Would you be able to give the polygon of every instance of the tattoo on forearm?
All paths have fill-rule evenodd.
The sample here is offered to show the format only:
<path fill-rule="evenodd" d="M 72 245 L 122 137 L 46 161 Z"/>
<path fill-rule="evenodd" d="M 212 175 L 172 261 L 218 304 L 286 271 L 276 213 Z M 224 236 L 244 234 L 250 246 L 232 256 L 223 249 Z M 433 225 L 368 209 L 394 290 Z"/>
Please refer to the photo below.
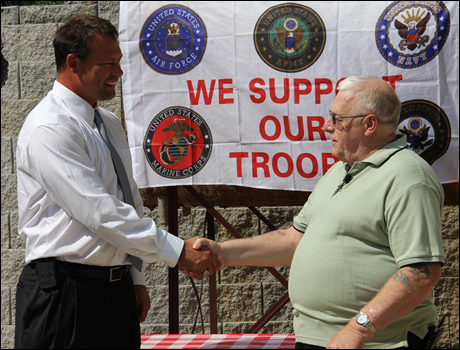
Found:
<path fill-rule="evenodd" d="M 412 268 L 408 271 L 416 275 L 422 274 L 428 277 L 430 276 L 430 271 L 427 265 L 428 264 L 415 264 L 410 266 Z"/>
<path fill-rule="evenodd" d="M 411 281 L 407 276 L 404 271 L 397 271 L 392 277 L 395 281 L 399 282 L 407 286 L 411 285 L 412 282 Z"/>
<path fill-rule="evenodd" d="M 422 274 L 429 278 L 430 274 L 430 269 L 429 269 L 427 264 L 425 263 L 420 263 L 422 264 L 417 264 L 406 266 L 410 268 L 409 270 L 400 270 L 395 273 L 392 277 L 394 280 L 408 286 L 411 285 L 412 281 L 411 282 L 410 278 L 405 274 L 410 272 L 411 273 L 416 276 Z"/>

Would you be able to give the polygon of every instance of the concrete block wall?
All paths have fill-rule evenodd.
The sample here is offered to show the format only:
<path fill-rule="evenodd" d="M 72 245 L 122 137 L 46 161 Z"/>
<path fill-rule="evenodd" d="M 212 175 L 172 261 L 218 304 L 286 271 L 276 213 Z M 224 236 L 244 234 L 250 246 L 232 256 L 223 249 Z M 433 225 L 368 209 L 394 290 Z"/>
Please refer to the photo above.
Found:
<path fill-rule="evenodd" d="M 57 76 L 55 67 L 52 40 L 55 30 L 70 17 L 81 12 L 101 16 L 118 26 L 119 1 L 99 1 L 95 2 L 71 1 L 65 5 L 49 6 L 1 7 L 1 31 L 8 43 L 2 52 L 10 63 L 8 79 L 0 94 L 5 101 L 1 106 L 1 322 L 1 349 L 13 348 L 14 340 L 15 296 L 16 285 L 24 264 L 24 244 L 17 234 L 17 211 L 15 161 L 15 152 L 18 133 L 26 116 L 50 90 Z M 217 275 L 218 333 L 244 333 L 285 293 L 284 287 L 267 271 L 260 267 L 244 267 L 240 268 L 223 268 Z M 445 331 L 440 344 L 444 348 L 450 347 L 458 348 L 459 315 L 458 292 L 459 268 L 458 263 L 459 219 L 458 202 L 453 205 L 446 206 L 443 215 L 443 235 L 447 258 L 440 283 L 435 287 L 434 294 L 438 308 L 450 312 L 450 338 Z M 146 271 L 149 294 L 152 301 L 152 307 L 146 320 L 142 325 L 143 334 L 168 333 L 168 268 L 162 264 L 150 264 Z M 268 228 L 246 208 L 220 208 L 219 212 L 240 232 L 247 237 L 268 232 Z M 181 274 L 180 281 L 180 333 L 191 333 L 194 321 L 197 304 L 189 278 Z M 185 217 L 179 209 L 179 236 L 184 239 L 203 234 L 205 212 L 204 208 L 193 208 L 191 215 Z M 291 312 L 292 306 L 288 302 L 263 329 L 259 333 L 293 333 Z M 300 207 L 261 208 L 277 228 L 286 228 L 290 226 Z M 202 302 L 205 332 L 209 332 L 209 317 L 208 284 L 204 281 Z M 101 104 L 106 108 L 122 116 L 121 90 L 118 85 L 117 97 Z M 216 220 L 216 239 L 222 241 L 232 238 Z M 145 215 L 158 220 L 158 211 L 145 208 Z M 289 267 L 277 268 L 285 277 L 289 277 Z M 200 316 L 194 333 L 202 333 Z M 199 291 L 202 285 L 196 282 Z"/>

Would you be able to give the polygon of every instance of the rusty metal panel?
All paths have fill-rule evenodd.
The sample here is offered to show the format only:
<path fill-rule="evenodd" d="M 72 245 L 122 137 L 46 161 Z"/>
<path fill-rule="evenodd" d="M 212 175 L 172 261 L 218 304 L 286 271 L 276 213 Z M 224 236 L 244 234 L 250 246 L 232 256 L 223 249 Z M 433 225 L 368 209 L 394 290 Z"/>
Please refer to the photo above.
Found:
<path fill-rule="evenodd" d="M 279 206 L 303 206 L 312 192 L 259 189 L 239 186 L 221 185 L 201 185 L 192 187 L 213 206 L 226 207 L 242 207 Z M 158 206 L 158 196 L 167 194 L 167 188 L 163 187 L 149 188 L 140 190 L 144 204 L 148 208 L 153 209 Z M 459 189 L 458 182 L 454 184 L 443 184 L 445 195 L 445 205 L 458 205 L 459 201 Z M 193 206 L 201 206 L 198 201 L 180 186 L 178 188 L 179 196 L 178 205 L 186 207 Z"/>
<path fill-rule="evenodd" d="M 226 207 L 242 207 L 279 206 L 303 206 L 311 192 L 278 190 L 269 190 L 238 186 L 220 185 L 193 186 L 193 188 L 213 206 Z M 162 187 L 155 188 L 141 189 L 141 193 L 145 206 L 152 209 L 158 206 L 158 196 L 166 194 L 166 188 Z M 182 195 L 179 195 L 179 205 L 190 206 L 200 206 L 199 201 L 182 189 Z"/>

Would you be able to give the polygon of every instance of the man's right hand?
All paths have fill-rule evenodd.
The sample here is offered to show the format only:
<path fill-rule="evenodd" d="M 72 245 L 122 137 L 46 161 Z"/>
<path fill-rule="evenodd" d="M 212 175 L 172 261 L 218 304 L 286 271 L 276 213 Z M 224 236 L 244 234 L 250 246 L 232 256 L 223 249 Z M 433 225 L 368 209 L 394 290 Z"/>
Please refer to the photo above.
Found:
<path fill-rule="evenodd" d="M 207 270 L 210 275 L 218 271 L 219 271 L 222 266 L 214 253 L 203 244 L 203 247 L 199 248 L 194 248 L 193 245 L 199 239 L 204 239 L 197 236 L 184 241 L 184 246 L 180 257 L 178 263 L 179 270 L 192 277 L 198 280 L 203 279 L 203 275 Z"/>
<path fill-rule="evenodd" d="M 203 251 L 204 249 L 209 250 L 213 253 L 217 260 L 218 267 L 217 272 L 223 266 L 225 266 L 223 262 L 223 257 L 222 250 L 220 244 L 212 240 L 207 239 L 202 237 L 194 237 L 193 249 L 200 251 Z M 183 273 L 193 278 L 198 279 L 194 272 L 186 270 L 182 270 Z"/>
<path fill-rule="evenodd" d="M 220 266 L 225 266 L 225 264 L 223 260 L 223 255 L 222 248 L 218 242 L 208 239 L 201 237 L 200 237 L 194 241 L 193 245 L 193 249 L 197 250 L 205 248 L 209 249 L 216 257 L 218 261 Z"/>
<path fill-rule="evenodd" d="M 219 267 L 224 266 L 287 266 L 291 264 L 293 256 L 299 242 L 304 235 L 291 226 L 290 228 L 277 230 L 253 237 L 230 240 L 220 243 L 207 239 L 198 237 L 193 244 L 193 249 L 209 249 L 217 258 Z M 193 277 L 192 273 L 188 275 Z"/>

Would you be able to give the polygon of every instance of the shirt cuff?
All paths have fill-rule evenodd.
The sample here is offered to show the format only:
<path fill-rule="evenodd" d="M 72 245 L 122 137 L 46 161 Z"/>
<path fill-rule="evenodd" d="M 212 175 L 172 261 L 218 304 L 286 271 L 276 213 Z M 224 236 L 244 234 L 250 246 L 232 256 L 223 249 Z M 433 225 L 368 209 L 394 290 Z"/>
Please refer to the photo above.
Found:
<path fill-rule="evenodd" d="M 303 232 L 301 229 L 297 228 L 295 223 L 294 222 L 293 227 L 294 229 L 303 234 L 305 233 L 305 229 Z"/>
<path fill-rule="evenodd" d="M 184 244 L 183 240 L 159 228 L 156 230 L 161 230 L 162 234 L 167 237 L 166 239 L 158 259 L 158 261 L 164 263 L 172 268 L 176 266 L 182 252 Z M 145 274 L 144 273 L 146 265 L 147 263 L 143 262 L 142 272 L 138 271 L 134 266 L 131 266 L 130 271 L 133 281 L 133 285 L 142 285 L 146 286 Z"/>
<path fill-rule="evenodd" d="M 176 266 L 182 252 L 184 245 L 184 241 L 181 239 L 159 228 L 165 236 L 166 236 L 166 240 L 160 253 L 158 261 L 164 263 L 172 268 Z"/>

